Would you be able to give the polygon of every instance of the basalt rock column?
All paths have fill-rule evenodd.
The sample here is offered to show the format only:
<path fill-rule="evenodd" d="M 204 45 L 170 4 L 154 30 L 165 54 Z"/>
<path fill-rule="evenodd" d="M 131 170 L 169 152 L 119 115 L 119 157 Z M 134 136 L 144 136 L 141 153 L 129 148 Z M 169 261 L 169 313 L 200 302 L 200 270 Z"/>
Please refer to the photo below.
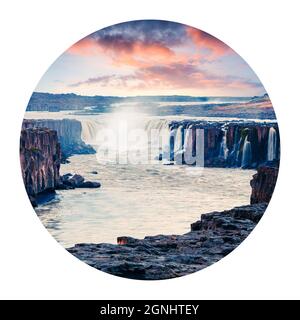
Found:
<path fill-rule="evenodd" d="M 22 174 L 26 190 L 33 205 L 36 206 L 36 196 L 42 193 L 49 192 L 54 192 L 55 189 L 60 182 L 60 178 L 59 173 L 61 157 L 61 150 L 56 131 L 45 128 L 31 128 L 21 130 L 20 145 L 20 158 Z"/>

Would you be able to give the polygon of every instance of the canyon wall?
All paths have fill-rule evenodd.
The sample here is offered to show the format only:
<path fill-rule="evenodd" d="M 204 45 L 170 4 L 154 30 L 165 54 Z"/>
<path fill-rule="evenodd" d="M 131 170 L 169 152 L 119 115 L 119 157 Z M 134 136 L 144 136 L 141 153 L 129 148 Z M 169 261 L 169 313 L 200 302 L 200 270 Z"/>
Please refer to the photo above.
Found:
<path fill-rule="evenodd" d="M 81 122 L 77 120 L 73 119 L 64 119 L 60 120 L 46 119 L 39 119 L 37 120 L 24 120 L 22 126 L 25 130 L 25 128 L 48 128 L 56 131 L 57 133 L 58 139 L 61 145 L 62 153 L 64 158 L 74 154 L 86 154 L 95 153 L 95 150 L 91 146 L 84 143 L 81 138 L 82 129 Z"/>
<path fill-rule="evenodd" d="M 271 199 L 277 180 L 279 168 L 277 167 L 272 167 L 262 166 L 257 169 L 257 173 L 253 176 L 253 178 L 250 183 L 252 190 L 250 202 L 252 204 L 262 203 L 264 202 L 268 203 Z"/>
<path fill-rule="evenodd" d="M 176 160 L 176 145 L 178 150 L 178 132 L 181 132 L 179 154 L 184 158 L 185 154 L 189 149 L 194 157 L 196 153 L 196 134 L 197 129 L 202 129 L 204 133 L 204 165 L 207 167 L 230 167 L 257 168 L 262 164 L 268 162 L 273 162 L 278 163 L 280 156 L 280 145 L 279 132 L 277 123 L 271 123 L 265 122 L 261 123 L 255 122 L 244 122 L 240 121 L 224 122 L 193 121 L 185 120 L 181 121 L 174 121 L 170 123 L 171 136 L 170 139 L 170 148 L 171 160 Z M 189 129 L 191 133 L 187 135 Z"/>
<path fill-rule="evenodd" d="M 27 193 L 33 206 L 36 206 L 36 196 L 42 193 L 49 193 L 54 191 L 60 181 L 59 173 L 61 156 L 61 150 L 56 131 L 45 128 L 28 128 L 21 131 L 20 144 L 20 160 L 23 179 Z"/>

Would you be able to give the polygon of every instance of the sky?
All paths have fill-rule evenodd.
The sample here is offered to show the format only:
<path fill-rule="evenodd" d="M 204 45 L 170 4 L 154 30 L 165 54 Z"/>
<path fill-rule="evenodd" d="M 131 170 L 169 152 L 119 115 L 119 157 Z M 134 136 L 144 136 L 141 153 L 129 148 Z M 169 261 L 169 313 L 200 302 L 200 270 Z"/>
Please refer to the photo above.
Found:
<path fill-rule="evenodd" d="M 63 53 L 51 66 L 40 81 L 35 91 L 55 93 L 74 93 L 84 95 L 128 96 L 145 95 L 180 95 L 203 96 L 249 96 L 265 94 L 265 90 L 256 75 L 243 59 L 229 47 L 221 41 L 205 32 L 186 25 L 166 21 L 154 20 L 140 20 L 114 25 L 96 32 L 80 40 Z"/>

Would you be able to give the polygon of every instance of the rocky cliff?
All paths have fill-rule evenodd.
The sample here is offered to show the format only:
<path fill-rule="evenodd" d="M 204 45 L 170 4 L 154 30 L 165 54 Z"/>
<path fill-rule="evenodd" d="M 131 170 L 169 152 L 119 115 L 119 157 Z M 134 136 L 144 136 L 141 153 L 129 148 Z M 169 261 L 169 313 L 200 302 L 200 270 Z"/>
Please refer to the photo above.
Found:
<path fill-rule="evenodd" d="M 60 167 L 61 151 L 56 131 L 44 128 L 31 128 L 21 130 L 20 145 L 20 160 L 23 179 L 27 193 L 33 205 L 36 206 L 36 197 L 40 194 L 53 192 L 59 183 L 60 181 L 59 171 Z"/>
<path fill-rule="evenodd" d="M 257 169 L 257 173 L 253 176 L 253 178 L 250 183 L 252 188 L 251 198 L 250 200 L 251 204 L 261 203 L 266 202 L 267 204 L 270 200 L 272 196 L 276 183 L 278 175 L 278 167 L 272 166 L 274 167 L 268 166 L 262 166 Z"/>
<path fill-rule="evenodd" d="M 98 269 L 117 276 L 135 279 L 152 280 L 168 279 L 185 275 L 202 269 L 218 261 L 234 250 L 250 233 L 261 219 L 273 194 L 278 172 L 276 165 L 272 167 L 259 167 L 250 184 L 252 188 L 251 204 L 219 212 L 214 212 L 202 214 L 199 220 L 191 224 L 191 231 L 182 235 L 166 235 L 148 236 L 143 239 L 137 239 L 130 237 L 121 237 L 117 239 L 119 245 L 109 244 L 78 244 L 67 250 L 81 260 Z"/>
<path fill-rule="evenodd" d="M 82 127 L 80 121 L 73 119 L 64 119 L 60 120 L 46 119 L 39 119 L 37 120 L 24 120 L 22 127 L 25 128 L 33 128 L 37 127 L 40 128 L 45 127 L 56 131 L 57 133 L 58 139 L 61 145 L 62 153 L 64 158 L 74 154 L 86 154 L 95 153 L 95 150 L 91 146 L 84 143 L 81 138 Z"/>
<path fill-rule="evenodd" d="M 20 140 L 20 158 L 22 175 L 26 190 L 30 200 L 33 206 L 37 206 L 40 201 L 47 201 L 55 195 L 55 190 L 66 190 L 78 188 L 98 188 L 102 185 L 98 182 L 92 181 L 86 181 L 85 178 L 77 174 L 67 174 L 60 177 L 61 151 L 61 147 L 58 138 L 57 131 L 47 128 L 32 127 L 34 128 L 30 128 L 22 129 Z"/>
<path fill-rule="evenodd" d="M 181 152 L 184 164 L 184 156 L 188 149 L 192 149 L 191 154 L 196 155 L 196 129 L 204 131 L 204 165 L 207 167 L 231 167 L 256 168 L 262 164 L 271 161 L 279 161 L 280 155 L 280 143 L 278 126 L 276 122 L 272 123 L 266 122 L 261 123 L 255 122 L 236 121 L 226 122 L 217 122 L 184 120 L 182 121 L 174 121 L 170 123 L 171 136 L 170 140 L 171 160 L 176 159 L 176 150 L 174 150 L 174 144 L 178 149 L 178 144 L 175 139 L 178 139 L 178 131 L 182 131 L 181 143 Z M 187 136 L 189 129 L 192 133 Z"/>
<path fill-rule="evenodd" d="M 181 276 L 198 271 L 218 261 L 231 252 L 246 238 L 256 225 L 261 218 L 267 206 L 265 203 L 250 206 L 237 207 L 231 210 L 220 212 L 214 212 L 202 215 L 201 220 L 196 222 L 191 225 L 191 231 L 183 235 L 166 235 L 148 236 L 143 239 L 137 239 L 129 237 L 118 237 L 118 245 L 108 244 L 78 244 L 67 250 L 81 260 L 98 269 L 117 276 L 135 279 L 150 280 L 156 280 L 167 279 Z"/>

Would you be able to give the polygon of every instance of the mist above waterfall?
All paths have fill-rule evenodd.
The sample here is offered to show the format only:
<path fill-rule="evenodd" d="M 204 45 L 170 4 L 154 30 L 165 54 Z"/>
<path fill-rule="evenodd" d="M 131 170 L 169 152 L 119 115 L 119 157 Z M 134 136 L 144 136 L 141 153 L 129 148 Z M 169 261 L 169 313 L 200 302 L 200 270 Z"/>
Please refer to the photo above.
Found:
<path fill-rule="evenodd" d="M 32 187 L 32 180 L 38 186 L 34 192 L 29 193 L 32 204 L 38 203 L 36 211 L 48 230 L 70 253 L 95 268 L 118 276 L 143 280 L 172 278 L 194 272 L 214 263 L 234 250 L 254 228 L 263 214 L 276 183 L 280 154 L 280 135 L 272 103 L 261 82 L 243 59 L 227 45 L 213 36 L 191 26 L 161 20 L 138 20 L 109 26 L 84 37 L 73 45 L 54 62 L 37 85 L 28 103 L 21 133 L 21 151 L 22 176 L 28 192 Z M 35 201 L 44 190 L 54 196 L 52 203 Z"/>
<path fill-rule="evenodd" d="M 187 164 L 194 165 L 199 159 L 199 150 L 203 150 L 205 166 L 254 168 L 263 162 L 277 160 L 279 156 L 279 139 L 276 122 L 269 120 L 239 120 L 235 118 L 223 117 L 205 117 L 199 116 L 195 117 L 188 115 L 193 108 L 208 111 L 212 109 L 207 103 L 213 104 L 213 110 L 218 110 L 222 99 L 217 97 L 201 100 L 181 101 L 182 97 L 176 97 L 169 101 L 159 101 L 159 99 L 137 97 L 139 98 L 111 103 L 110 108 L 106 108 L 106 112 L 101 112 L 95 107 L 79 111 L 57 112 L 27 112 L 26 117 L 35 118 L 76 119 L 80 121 L 82 126 L 81 138 L 86 143 L 92 145 L 97 152 L 98 160 L 119 163 L 125 163 L 129 160 L 133 163 L 145 163 L 155 161 L 163 163 L 173 162 L 177 164 Z M 196 128 L 204 130 L 203 144 L 196 142 L 201 140 Z M 242 132 L 246 129 L 252 132 L 247 138 L 247 142 Z M 227 98 L 222 102 L 226 103 L 231 99 Z M 178 105 L 183 112 L 178 112 Z"/>

